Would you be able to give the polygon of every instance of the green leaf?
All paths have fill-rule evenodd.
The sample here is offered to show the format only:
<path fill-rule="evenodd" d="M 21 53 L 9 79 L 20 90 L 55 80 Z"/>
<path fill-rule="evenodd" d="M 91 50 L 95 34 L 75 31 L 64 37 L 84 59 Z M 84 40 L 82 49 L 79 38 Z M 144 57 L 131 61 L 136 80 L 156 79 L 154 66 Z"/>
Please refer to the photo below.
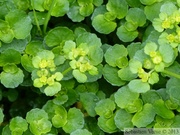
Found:
<path fill-rule="evenodd" d="M 76 130 L 69 135 L 91 135 L 93 134 L 86 129 L 78 129 Z"/>
<path fill-rule="evenodd" d="M 180 86 L 176 86 L 172 85 L 168 90 L 168 94 L 172 100 L 178 104 L 179 106 L 180 104 L 180 97 L 177 95 L 180 93 L 179 90 Z"/>
<path fill-rule="evenodd" d="M 140 7 L 141 5 L 140 1 L 138 0 L 132 0 L 134 1 L 130 0 L 126 0 L 126 1 L 130 7 Z"/>
<path fill-rule="evenodd" d="M 48 119 L 48 115 L 43 109 L 35 108 L 33 109 L 28 112 L 27 111 L 26 118 L 27 122 L 30 124 L 30 131 L 34 134 L 38 135 L 45 134 L 51 130 L 52 125 L 50 121 Z"/>
<path fill-rule="evenodd" d="M 169 63 L 173 62 L 174 58 L 174 51 L 172 47 L 168 44 L 163 44 L 165 45 L 160 45 L 159 50 L 163 59 L 163 60 L 165 63 Z"/>
<path fill-rule="evenodd" d="M 133 41 L 131 44 L 127 46 L 128 54 L 131 60 L 132 59 L 133 59 L 134 56 L 139 49 L 140 51 L 142 47 L 140 42 L 134 43 Z"/>
<path fill-rule="evenodd" d="M 83 16 L 86 17 L 92 14 L 94 9 L 94 5 L 91 3 L 87 4 L 80 5 L 79 13 Z"/>
<path fill-rule="evenodd" d="M 17 9 L 17 8 L 13 1 L 9 0 L 8 1 L 2 0 L 0 6 L 1 12 L 0 13 L 0 17 L 1 19 L 4 18 L 5 15 L 11 10 Z"/>
<path fill-rule="evenodd" d="M 12 42 L 13 38 L 14 38 L 14 34 L 12 29 L 10 27 L 8 23 L 8 22 L 5 21 L 0 19 L 0 40 L 3 42 L 8 43 Z"/>
<path fill-rule="evenodd" d="M 103 4 L 103 0 L 93 0 L 93 4 L 98 7 L 102 4 Z"/>
<path fill-rule="evenodd" d="M 76 42 L 77 46 L 81 45 L 82 43 L 86 43 L 86 44 L 89 48 L 94 47 L 101 47 L 102 44 L 100 38 L 98 38 L 96 34 L 88 33 L 89 32 L 85 33 L 84 33 L 77 37 Z"/>
<path fill-rule="evenodd" d="M 99 65 L 103 60 L 103 50 L 99 47 L 93 46 L 95 47 L 89 47 L 89 50 L 88 55 L 87 53 L 89 60 L 90 58 L 90 63 L 95 66 Z"/>
<path fill-rule="evenodd" d="M 154 128 L 170 128 L 171 124 L 172 125 L 174 120 L 172 119 L 165 119 L 157 115 L 155 120 L 156 122 L 154 126 Z"/>
<path fill-rule="evenodd" d="M 165 105 L 164 101 L 161 99 L 157 100 L 153 103 L 154 110 L 155 108 L 155 113 L 163 118 L 167 119 L 171 119 L 174 118 L 175 114 L 174 115 L 173 111 L 169 110 Z"/>
<path fill-rule="evenodd" d="M 123 80 L 122 81 L 118 75 L 118 73 L 119 69 L 114 67 L 112 67 L 107 64 L 106 64 L 103 69 L 103 75 L 105 78 L 111 85 L 116 86 L 121 86 L 125 84 L 125 82 Z"/>
<path fill-rule="evenodd" d="M 158 2 L 151 5 L 147 6 L 145 6 L 144 11 L 144 12 L 148 20 L 153 21 L 154 18 L 158 18 L 159 17 L 160 9 L 161 5 L 162 7 L 162 3 L 160 2 Z"/>
<path fill-rule="evenodd" d="M 146 103 L 143 107 L 142 111 L 138 112 L 134 115 L 132 119 L 133 125 L 134 125 L 139 128 L 141 127 L 145 127 L 150 124 L 150 123 L 154 121 L 155 114 L 154 109 L 152 105 L 153 104 Z"/>
<path fill-rule="evenodd" d="M 130 8 L 128 11 L 128 12 L 125 19 L 129 22 L 132 22 L 133 24 L 137 24 L 137 26 L 143 26 L 146 22 L 146 17 L 143 10 L 139 8 Z"/>
<path fill-rule="evenodd" d="M 75 78 L 79 83 L 83 83 L 87 81 L 87 76 L 83 73 L 78 70 L 73 70 L 73 72 L 72 73 Z"/>
<path fill-rule="evenodd" d="M 18 71 L 14 73 L 10 73 L 6 72 L 2 71 L 4 72 L 1 72 L 0 76 L 1 82 L 6 88 L 15 88 L 19 86 L 17 85 L 19 85 L 23 82 L 24 76 L 23 71 L 22 70 L 18 68 Z"/>
<path fill-rule="evenodd" d="M 11 49 L 18 51 L 21 53 L 24 53 L 25 47 L 26 49 L 26 44 L 29 42 L 28 39 L 22 39 L 24 40 L 16 39 L 12 39 L 14 40 L 10 43 L 2 43 L 2 46 L 0 48 L 0 52 L 2 52 L 6 50 Z"/>
<path fill-rule="evenodd" d="M 2 108 L 0 108 L 0 124 L 3 122 L 4 118 L 4 116 Z"/>
<path fill-rule="evenodd" d="M 133 113 L 141 111 L 143 106 L 143 101 L 140 99 L 136 99 L 133 103 L 129 104 L 125 109 L 128 113 Z"/>
<path fill-rule="evenodd" d="M 154 4 L 157 0 L 140 0 L 141 3 L 145 5 L 150 5 Z"/>
<path fill-rule="evenodd" d="M 170 2 L 166 2 L 161 6 L 160 11 L 161 12 L 166 13 L 168 15 L 174 14 L 172 13 L 175 12 L 177 9 L 176 5 L 174 3 Z"/>
<path fill-rule="evenodd" d="M 107 10 L 110 12 L 112 12 L 116 14 L 118 19 L 121 19 L 125 17 L 128 11 L 128 6 L 126 1 L 124 0 L 109 0 L 107 4 L 106 5 Z"/>
<path fill-rule="evenodd" d="M 77 2 L 75 2 L 69 7 L 69 11 L 67 12 L 67 16 L 74 22 L 82 22 L 80 21 L 84 20 L 85 17 L 83 16 L 79 13 L 80 7 Z"/>
<path fill-rule="evenodd" d="M 119 78 L 120 78 L 124 81 L 131 81 L 131 80 L 136 78 L 137 76 L 137 74 L 133 74 L 130 69 L 129 66 L 124 68 L 123 68 L 118 71 L 118 74 Z"/>
<path fill-rule="evenodd" d="M 34 121 L 35 120 L 48 119 L 48 115 L 43 109 L 35 108 L 33 109 L 28 112 L 27 111 L 26 118 L 27 122 L 30 123 Z"/>
<path fill-rule="evenodd" d="M 22 10 L 26 10 L 30 7 L 30 3 L 29 0 L 13 0 L 14 2 L 14 3 L 18 9 Z"/>
<path fill-rule="evenodd" d="M 31 72 L 34 70 L 34 66 L 32 64 L 32 60 L 29 56 L 25 54 L 25 56 L 24 54 L 21 58 L 21 64 L 26 71 Z"/>
<path fill-rule="evenodd" d="M 44 0 L 31 0 L 31 6 L 36 10 L 41 11 L 41 12 L 45 10 L 44 7 L 43 3 L 44 5 Z"/>
<path fill-rule="evenodd" d="M 149 83 L 145 82 L 143 82 L 139 79 L 135 79 L 131 81 L 130 81 L 128 85 L 129 89 L 133 92 L 142 93 L 144 93 L 150 90 L 150 86 Z"/>
<path fill-rule="evenodd" d="M 53 28 L 55 29 L 51 29 L 45 37 L 45 39 L 44 39 L 46 44 L 50 47 L 52 47 L 60 45 L 60 44 L 65 42 L 67 40 L 73 40 L 74 38 L 74 36 L 73 31 L 66 27 L 62 27 L 61 26 L 57 27 Z"/>
<path fill-rule="evenodd" d="M 117 127 L 118 128 L 121 130 L 124 130 L 124 128 L 133 128 L 134 127 L 131 121 L 131 120 L 133 116 L 133 115 L 122 109 L 120 109 L 116 111 L 114 119 L 115 120 L 115 124 Z"/>
<path fill-rule="evenodd" d="M 120 25 L 122 26 L 118 27 L 116 34 L 120 40 L 122 40 L 124 42 L 130 42 L 134 40 L 138 35 L 138 31 L 137 30 L 133 31 L 128 31 L 125 27 L 124 25 Z"/>
<path fill-rule="evenodd" d="M 44 49 L 43 43 L 40 41 L 33 41 L 29 42 L 26 46 L 25 52 L 28 54 L 35 56 L 36 54 Z"/>
<path fill-rule="evenodd" d="M 100 116 L 104 116 L 103 117 L 108 119 L 109 118 L 113 116 L 113 112 L 115 109 L 115 105 L 114 101 L 113 101 L 110 99 L 103 99 L 98 102 L 97 103 L 95 109 L 96 113 Z"/>
<path fill-rule="evenodd" d="M 38 12 L 38 11 L 35 11 L 33 12 L 33 11 L 32 12 L 29 12 L 29 14 L 28 15 L 30 16 L 31 19 L 33 24 L 33 25 L 37 25 L 37 22 L 38 22 L 39 25 L 43 25 L 45 23 L 45 18 L 46 18 L 47 14 L 46 12 Z M 34 14 L 37 14 L 34 16 Z M 38 21 L 36 22 L 36 21 Z M 35 12 L 35 13 L 34 13 Z M 36 17 L 35 16 L 36 16 Z"/>
<path fill-rule="evenodd" d="M 146 43 L 146 44 L 144 48 L 144 50 L 145 54 L 150 55 L 150 53 L 156 51 L 158 48 L 157 44 L 153 42 L 150 42 Z"/>
<path fill-rule="evenodd" d="M 159 95 L 158 92 L 154 90 L 149 90 L 151 91 L 146 91 L 148 92 L 144 93 L 141 94 L 143 102 L 145 103 L 149 103 L 152 104 L 157 100 L 161 99 L 160 93 Z"/>
<path fill-rule="evenodd" d="M 15 117 L 11 119 L 9 127 L 12 133 L 12 135 L 23 134 L 23 132 L 24 132 L 28 129 L 28 125 L 26 121 L 26 120 L 21 117 L 17 116 L 18 117 Z"/>
<path fill-rule="evenodd" d="M 95 108 L 97 101 L 98 103 L 99 98 L 93 93 L 89 93 L 85 92 L 86 93 L 81 93 L 80 96 L 80 101 L 81 101 L 84 108 L 91 117 L 95 117 L 96 113 L 94 108 Z"/>
<path fill-rule="evenodd" d="M 148 83 L 153 84 L 157 83 L 158 81 L 159 83 L 159 76 L 157 72 L 153 72 L 153 74 L 152 72 L 149 78 Z"/>
<path fill-rule="evenodd" d="M 73 50 L 71 49 L 75 49 L 76 47 L 76 43 L 71 40 L 67 40 L 69 41 L 66 41 L 63 47 L 63 52 L 67 54 Z"/>
<path fill-rule="evenodd" d="M 83 114 L 79 109 L 75 108 L 70 108 L 68 112 L 67 119 L 67 123 L 63 126 L 63 130 L 67 133 L 70 133 L 78 129 L 80 129 L 84 127 L 84 118 Z"/>
<path fill-rule="evenodd" d="M 103 14 L 98 14 L 100 15 L 95 16 L 92 21 L 92 25 L 95 29 L 97 31 L 100 33 L 104 34 L 108 34 L 114 31 L 117 26 L 116 22 L 109 20 L 107 20 Z"/>
<path fill-rule="evenodd" d="M 120 57 L 121 58 L 128 55 L 127 49 L 122 45 L 116 44 L 113 46 L 109 47 L 104 55 L 106 61 L 110 66 L 114 67 L 118 66 L 117 64 L 117 60 L 118 62 Z"/>
<path fill-rule="evenodd" d="M 135 93 L 130 90 L 127 86 L 125 86 L 118 89 L 118 90 L 114 95 L 115 101 L 118 107 L 123 108 L 124 108 L 128 107 L 128 105 L 133 103 L 134 101 L 138 99 L 139 95 L 138 93 Z"/>
<path fill-rule="evenodd" d="M 103 117 L 104 116 L 100 116 L 98 119 L 98 126 L 99 126 L 101 130 L 105 131 L 103 132 L 112 133 L 117 132 L 118 129 L 117 128 L 115 124 L 114 117 L 113 115 L 112 117 L 108 119 Z"/>
<path fill-rule="evenodd" d="M 171 126 L 171 128 L 178 128 L 180 125 L 180 115 L 176 115 L 174 118 L 173 122 Z"/>
<path fill-rule="evenodd" d="M 63 0 L 59 1 L 60 0 L 56 1 L 55 5 L 52 9 L 51 15 L 57 17 L 64 16 L 69 10 L 69 1 L 67 0 Z M 47 3 L 47 7 L 48 6 L 51 4 Z M 49 8 L 48 9 L 49 11 Z"/>
<path fill-rule="evenodd" d="M 135 74 L 136 73 L 138 73 L 138 71 L 141 67 L 142 69 L 142 63 L 139 61 L 135 59 L 131 59 L 129 62 L 130 71 Z"/>
<path fill-rule="evenodd" d="M 9 125 L 7 125 L 3 128 L 2 133 L 2 135 L 10 135 L 11 134 L 11 130 L 9 129 Z"/>
<path fill-rule="evenodd" d="M 59 105 L 55 104 L 52 100 L 48 100 L 50 101 L 47 101 L 45 105 L 44 104 L 43 108 L 48 114 L 49 119 L 53 120 L 52 121 L 53 126 L 57 128 L 63 127 L 66 123 L 67 121 L 67 112 L 65 108 L 61 105 Z"/>
<path fill-rule="evenodd" d="M 58 82 L 54 82 L 54 84 L 52 85 L 47 86 L 44 90 L 44 93 L 48 96 L 53 96 L 58 93 L 61 89 L 61 84 Z"/>
<path fill-rule="evenodd" d="M 10 64 L 19 64 L 21 60 L 21 56 L 20 52 L 17 51 L 13 49 L 9 49 L 4 51 L 0 54 L 0 66 L 4 66 L 4 65 L 9 63 Z"/>
<path fill-rule="evenodd" d="M 25 12 L 21 10 L 13 10 L 15 11 L 11 11 L 5 16 L 5 20 L 8 22 L 14 33 L 15 38 L 20 39 L 25 39 L 30 33 L 32 27 L 31 20 L 29 16 L 27 16 Z"/>

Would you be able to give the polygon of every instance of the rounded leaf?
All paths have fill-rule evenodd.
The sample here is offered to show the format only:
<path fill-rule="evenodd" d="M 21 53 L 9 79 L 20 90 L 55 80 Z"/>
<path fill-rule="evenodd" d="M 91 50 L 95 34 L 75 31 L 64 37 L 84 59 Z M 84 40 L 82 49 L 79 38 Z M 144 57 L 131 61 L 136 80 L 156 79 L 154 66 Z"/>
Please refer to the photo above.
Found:
<path fill-rule="evenodd" d="M 150 90 L 150 86 L 149 83 L 145 82 L 143 82 L 139 79 L 135 79 L 131 81 L 130 81 L 128 85 L 129 89 L 133 92 L 140 93 L 144 93 Z"/>
<path fill-rule="evenodd" d="M 110 66 L 114 67 L 118 66 L 117 63 L 118 59 L 124 56 L 127 56 L 128 55 L 128 51 L 127 50 L 123 45 L 116 44 L 113 46 L 109 47 L 104 55 L 106 61 Z"/>
<path fill-rule="evenodd" d="M 69 135 L 91 135 L 93 134 L 86 129 L 78 129 L 76 130 Z"/>
<path fill-rule="evenodd" d="M 85 17 L 83 16 L 79 13 L 80 7 L 77 2 L 75 2 L 69 7 L 69 11 L 67 12 L 67 16 L 74 22 L 82 22 L 80 21 L 84 20 Z"/>
<path fill-rule="evenodd" d="M 92 25 L 95 29 L 97 31 L 100 33 L 104 34 L 108 34 L 114 31 L 117 26 L 116 22 L 109 20 L 107 20 L 103 14 L 98 14 L 100 15 L 95 16 L 92 21 Z"/>
<path fill-rule="evenodd" d="M 141 3 L 145 5 L 150 5 L 154 4 L 157 0 L 140 0 Z"/>
<path fill-rule="evenodd" d="M 130 89 L 126 86 L 122 87 L 119 89 L 118 90 L 114 95 L 115 101 L 118 107 L 123 108 L 129 107 L 128 106 L 129 104 L 133 104 L 133 102 L 139 98 L 139 94 L 137 93 L 135 93 L 129 90 Z"/>
<path fill-rule="evenodd" d="M 80 129 L 84 127 L 84 116 L 83 114 L 79 109 L 75 108 L 70 108 L 68 112 L 67 119 L 67 123 L 63 126 L 63 130 L 67 133 L 70 133 L 78 129 Z"/>
<path fill-rule="evenodd" d="M 27 15 L 26 14 L 24 11 L 20 10 L 14 10 L 10 11 L 5 17 L 5 20 L 8 22 L 12 29 L 14 33 L 14 36 L 18 39 L 25 39 L 30 33 L 32 26 L 30 17 Z"/>
<path fill-rule="evenodd" d="M 115 124 L 120 130 L 124 130 L 124 128 L 133 128 L 134 126 L 131 121 L 133 116 L 133 115 L 122 109 L 120 109 L 116 111 L 114 119 L 115 120 Z"/>
<path fill-rule="evenodd" d="M 150 124 L 154 121 L 154 118 L 156 114 L 155 115 L 154 109 L 152 105 L 152 104 L 147 103 L 147 104 L 144 105 L 142 110 L 141 111 L 136 113 L 133 117 L 132 119 L 133 125 L 134 125 L 139 128 L 141 127 L 145 127 Z"/>
<path fill-rule="evenodd" d="M 165 45 L 160 45 L 159 50 L 159 51 L 161 54 L 162 58 L 165 63 L 169 63 L 173 62 L 175 56 L 173 48 L 168 44 L 163 44 Z"/>
<path fill-rule="evenodd" d="M 21 56 L 20 52 L 17 51 L 13 49 L 8 49 L 4 51 L 0 54 L 0 66 L 3 66 L 8 63 L 17 64 L 19 64 L 21 61 Z"/>
<path fill-rule="evenodd" d="M 117 132 L 118 129 L 117 128 L 115 124 L 114 117 L 114 116 L 108 119 L 102 116 L 101 115 L 98 119 L 98 123 L 97 123 L 101 130 L 105 131 L 103 132 L 112 133 Z"/>
<path fill-rule="evenodd" d="M 125 84 L 125 81 L 121 80 L 121 79 L 118 75 L 118 73 L 119 69 L 115 67 L 112 67 L 107 64 L 106 64 L 103 69 L 103 75 L 106 80 L 112 85 L 115 86 L 121 86 Z"/>
<path fill-rule="evenodd" d="M 163 100 L 161 99 L 157 100 L 153 103 L 154 110 L 155 108 L 155 113 L 165 119 L 170 119 L 174 118 L 175 115 L 173 111 L 168 109 L 165 104 Z"/>
<path fill-rule="evenodd" d="M 110 99 L 103 99 L 98 102 L 97 103 L 95 109 L 95 110 L 97 114 L 106 118 L 108 118 L 112 117 L 113 113 L 113 112 L 115 109 L 115 105 L 114 101 L 113 101 Z"/>
<path fill-rule="evenodd" d="M 83 73 L 78 70 L 73 70 L 73 73 L 72 73 L 75 78 L 79 83 L 83 83 L 87 81 L 87 76 Z"/>
<path fill-rule="evenodd" d="M 17 116 L 17 117 L 12 118 L 10 122 L 9 129 L 10 127 L 11 132 L 21 133 L 25 132 L 28 128 L 28 124 L 27 124 L 26 120 L 21 117 Z"/>
<path fill-rule="evenodd" d="M 81 101 L 84 108 L 91 117 L 94 117 L 96 114 L 95 109 L 94 109 L 96 105 L 96 104 L 98 101 L 99 100 L 97 96 L 93 93 L 89 93 L 85 92 L 87 93 L 81 93 L 80 96 L 80 101 Z"/>
<path fill-rule="evenodd" d="M 118 38 L 124 42 L 130 42 L 134 40 L 138 35 L 138 31 L 137 30 L 133 31 L 129 31 L 124 27 L 126 26 L 122 25 L 117 29 L 116 35 L 117 33 Z"/>
<path fill-rule="evenodd" d="M 128 5 L 126 1 L 124 0 L 108 0 L 108 3 L 106 5 L 107 10 L 110 12 L 112 12 L 116 14 L 118 19 L 121 19 L 125 17 L 128 11 Z"/>
<path fill-rule="evenodd" d="M 130 8 L 128 11 L 127 16 L 126 14 L 126 19 L 128 22 L 132 22 L 133 24 L 137 24 L 139 26 L 143 26 L 146 22 L 146 15 L 145 15 L 143 10 L 139 8 Z"/>
<path fill-rule="evenodd" d="M 61 43 L 66 41 L 69 40 L 73 40 L 74 38 L 74 36 L 73 31 L 66 27 L 57 27 L 55 28 L 50 30 L 46 36 L 45 37 L 45 44 L 46 42 L 47 46 L 52 47 L 60 45 Z"/>
<path fill-rule="evenodd" d="M 54 82 L 54 84 L 48 86 L 44 89 L 44 93 L 48 96 L 53 96 L 58 93 L 61 89 L 61 84 L 58 82 Z"/>
<path fill-rule="evenodd" d="M 1 72 L 0 76 L 1 82 L 6 88 L 15 88 L 23 82 L 24 76 L 23 71 L 22 70 L 18 68 L 18 71 L 14 73 L 4 72 L 5 71 Z"/>

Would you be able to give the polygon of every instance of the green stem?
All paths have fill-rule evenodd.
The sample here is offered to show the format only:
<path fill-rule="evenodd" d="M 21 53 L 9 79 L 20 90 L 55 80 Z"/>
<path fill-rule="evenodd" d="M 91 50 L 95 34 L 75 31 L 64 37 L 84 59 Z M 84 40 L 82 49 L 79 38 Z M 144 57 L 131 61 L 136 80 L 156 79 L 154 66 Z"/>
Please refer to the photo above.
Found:
<path fill-rule="evenodd" d="M 43 30 L 44 34 L 46 34 L 47 26 L 50 19 L 53 8 L 56 2 L 56 0 L 53 0 L 50 6 L 50 8 L 45 19 L 44 26 L 43 25 Z"/>
<path fill-rule="evenodd" d="M 37 28 L 40 33 L 40 35 L 42 35 L 42 31 L 39 24 L 36 14 L 34 7 L 34 3 L 35 2 L 31 1 L 32 5 L 33 13 L 35 21 Z"/>
<path fill-rule="evenodd" d="M 162 72 L 166 74 L 174 77 L 180 79 L 180 75 L 177 74 L 173 72 L 166 70 L 165 70 Z"/>
<path fill-rule="evenodd" d="M 71 71 L 73 69 L 70 67 L 68 68 L 61 73 L 64 75 Z"/>

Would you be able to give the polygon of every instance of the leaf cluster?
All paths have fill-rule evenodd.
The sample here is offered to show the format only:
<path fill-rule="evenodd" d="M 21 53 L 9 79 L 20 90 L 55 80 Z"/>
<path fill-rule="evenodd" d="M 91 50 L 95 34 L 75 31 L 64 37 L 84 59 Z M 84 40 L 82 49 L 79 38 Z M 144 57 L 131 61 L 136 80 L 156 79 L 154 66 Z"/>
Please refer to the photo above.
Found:
<path fill-rule="evenodd" d="M 179 58 L 180 48 L 180 1 L 170 0 L 80 0 L 0 0 L 0 7 L 0 84 L 0 133 L 3 135 L 56 135 L 60 134 L 81 135 L 90 135 L 123 134 L 125 128 L 180 128 L 180 70 Z"/>

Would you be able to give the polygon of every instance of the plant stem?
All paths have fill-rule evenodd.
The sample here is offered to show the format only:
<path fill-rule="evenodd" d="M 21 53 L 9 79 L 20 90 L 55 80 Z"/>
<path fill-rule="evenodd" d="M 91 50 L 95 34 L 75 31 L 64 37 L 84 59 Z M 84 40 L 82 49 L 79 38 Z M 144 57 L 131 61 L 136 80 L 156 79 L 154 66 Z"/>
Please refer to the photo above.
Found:
<path fill-rule="evenodd" d="M 173 72 L 166 70 L 164 70 L 163 73 L 164 73 L 171 76 L 176 77 L 174 78 L 180 79 L 180 75 L 177 74 Z"/>
<path fill-rule="evenodd" d="M 43 25 L 43 30 L 44 34 L 46 34 L 47 26 L 50 19 L 52 10 L 56 2 L 56 0 L 53 0 L 50 6 L 49 10 L 45 19 L 44 26 Z"/>
<path fill-rule="evenodd" d="M 68 73 L 68 72 L 72 70 L 72 68 L 70 67 L 68 68 L 61 73 L 64 75 Z"/>
<path fill-rule="evenodd" d="M 37 28 L 40 33 L 40 35 L 42 35 L 42 31 L 39 24 L 36 14 L 34 7 L 34 3 L 35 2 L 31 1 L 32 5 L 33 13 L 35 21 Z"/>

